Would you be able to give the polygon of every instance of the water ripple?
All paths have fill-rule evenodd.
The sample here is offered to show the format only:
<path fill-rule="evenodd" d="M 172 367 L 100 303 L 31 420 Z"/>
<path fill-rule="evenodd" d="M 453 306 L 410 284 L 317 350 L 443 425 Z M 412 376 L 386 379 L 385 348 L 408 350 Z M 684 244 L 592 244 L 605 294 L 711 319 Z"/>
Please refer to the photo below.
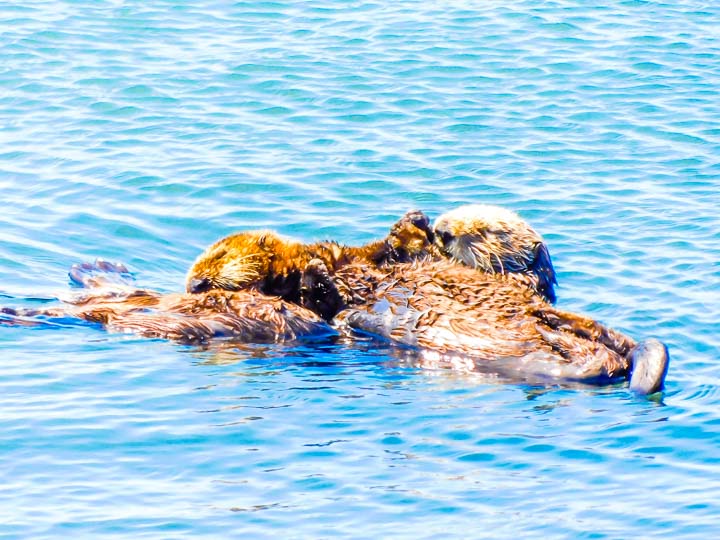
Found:
<path fill-rule="evenodd" d="M 380 344 L 194 348 L 103 333 L 93 327 L 33 329 L 0 328 L 5 367 L 0 390 L 2 468 L 0 534 L 9 537 L 108 536 L 159 537 L 293 534 L 298 537 L 340 536 L 430 538 L 492 529 L 494 536 L 551 537 L 709 536 L 717 519 L 718 346 L 720 247 L 718 9 L 709 3 L 625 2 L 579 8 L 567 2 L 517 3 L 316 2 L 311 5 L 251 0 L 233 3 L 37 2 L 0 5 L 0 86 L 1 294 L 33 303 L 67 290 L 67 267 L 98 256 L 127 263 L 144 286 L 178 290 L 189 262 L 214 239 L 241 228 L 270 228 L 308 240 L 332 237 L 354 244 L 379 236 L 408 208 L 421 208 L 433 217 L 459 204 L 487 201 L 517 210 L 545 234 L 558 271 L 560 307 L 585 312 L 636 337 L 657 336 L 669 344 L 672 359 L 667 392 L 660 402 L 635 399 L 622 388 L 530 388 L 466 374 L 421 370 Z"/>

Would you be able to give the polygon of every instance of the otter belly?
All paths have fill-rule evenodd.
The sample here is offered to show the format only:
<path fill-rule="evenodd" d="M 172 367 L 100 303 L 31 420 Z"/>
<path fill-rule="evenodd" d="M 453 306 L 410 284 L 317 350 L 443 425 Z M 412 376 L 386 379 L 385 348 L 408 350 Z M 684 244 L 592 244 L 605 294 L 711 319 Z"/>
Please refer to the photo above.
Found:
<path fill-rule="evenodd" d="M 516 380 L 539 382 L 560 381 L 605 384 L 623 380 L 628 376 L 628 361 L 599 344 L 546 329 L 540 329 L 535 321 L 528 318 L 506 325 L 490 316 L 472 320 L 449 313 L 438 314 L 431 310 L 423 311 L 382 300 L 366 308 L 350 309 L 338 315 L 336 322 L 350 330 L 384 338 L 392 343 L 418 351 L 419 362 L 422 367 L 459 369 L 463 371 L 492 372 Z"/>

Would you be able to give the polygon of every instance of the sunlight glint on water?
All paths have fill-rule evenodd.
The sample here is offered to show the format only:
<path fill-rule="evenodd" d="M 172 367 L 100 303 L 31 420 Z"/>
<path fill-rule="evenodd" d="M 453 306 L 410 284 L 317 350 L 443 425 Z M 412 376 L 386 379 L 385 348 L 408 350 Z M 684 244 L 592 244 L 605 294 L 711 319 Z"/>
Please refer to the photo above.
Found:
<path fill-rule="evenodd" d="M 169 343 L 108 334 L 92 327 L 0 328 L 4 369 L 0 384 L 0 536 L 11 538 L 186 537 L 388 538 L 491 537 L 549 538 L 712 537 L 720 514 L 717 337 L 720 317 L 720 164 L 720 10 L 711 3 L 616 2 L 583 6 L 570 2 L 220 2 L 38 2 L 0 5 L 0 193 L 0 294 L 31 303 L 66 292 L 69 265 L 98 257 L 125 262 L 144 286 L 177 291 L 194 256 L 218 237 L 243 228 L 269 228 L 306 240 L 332 238 L 356 244 L 380 236 L 408 208 L 420 208 L 433 217 L 464 202 L 498 203 L 517 211 L 545 235 L 558 271 L 560 307 L 590 315 L 637 338 L 655 336 L 668 343 L 673 358 L 662 402 L 633 398 L 625 387 L 540 389 L 494 382 L 485 376 L 413 369 L 380 343 L 188 348 Z"/>

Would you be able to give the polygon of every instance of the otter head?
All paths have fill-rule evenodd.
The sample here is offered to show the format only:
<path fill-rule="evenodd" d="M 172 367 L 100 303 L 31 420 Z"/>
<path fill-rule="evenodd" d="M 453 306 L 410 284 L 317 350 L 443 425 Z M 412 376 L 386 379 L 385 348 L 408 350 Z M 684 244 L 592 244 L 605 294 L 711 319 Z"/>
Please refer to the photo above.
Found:
<path fill-rule="evenodd" d="M 536 290 L 552 303 L 556 300 L 554 286 L 557 282 L 549 251 L 541 236 L 526 222 L 512 211 L 496 206 L 478 204 L 462 206 L 444 214 L 437 219 L 434 226 L 436 242 L 441 252 L 447 257 L 486 272 L 507 274 L 516 273 L 528 275 L 532 280 Z"/>
<path fill-rule="evenodd" d="M 186 282 L 186 290 L 191 293 L 201 293 L 212 289 L 239 290 L 252 285 L 265 277 L 269 274 L 273 255 L 278 245 L 284 241 L 270 231 L 251 231 L 234 234 L 221 239 L 212 245 L 196 259 L 188 274 Z"/>

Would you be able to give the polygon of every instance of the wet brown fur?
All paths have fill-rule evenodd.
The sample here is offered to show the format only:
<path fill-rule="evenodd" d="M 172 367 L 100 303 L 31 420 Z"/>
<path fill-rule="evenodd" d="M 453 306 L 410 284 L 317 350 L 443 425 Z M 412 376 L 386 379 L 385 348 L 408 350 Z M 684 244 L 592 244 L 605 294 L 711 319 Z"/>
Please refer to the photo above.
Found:
<path fill-rule="evenodd" d="M 355 329 L 386 337 L 393 342 L 435 353 L 439 357 L 464 357 L 479 362 L 495 359 L 517 359 L 523 370 L 560 379 L 581 380 L 609 380 L 628 375 L 630 353 L 636 344 L 633 340 L 589 318 L 560 310 L 551 305 L 530 288 L 505 275 L 483 273 L 447 261 L 397 265 L 383 271 L 366 267 L 347 266 L 333 277 L 339 289 L 362 290 L 365 302 L 342 311 L 336 321 Z"/>
<path fill-rule="evenodd" d="M 170 339 L 185 343 L 204 343 L 213 338 L 222 337 L 231 338 L 238 341 L 255 343 L 288 341 L 304 336 L 331 331 L 330 327 L 314 313 L 297 305 L 253 291 L 243 291 L 233 292 L 216 290 L 201 294 L 174 293 L 166 294 L 141 289 L 129 290 L 114 291 L 94 290 L 56 307 L 36 309 L 20 309 L 4 308 L 2 312 L 13 317 L 4 324 L 32 326 L 40 324 L 38 317 L 53 319 L 71 317 L 102 325 L 111 332 L 131 333 L 146 337 Z"/>
<path fill-rule="evenodd" d="M 270 231 L 250 231 L 234 234 L 217 241 L 198 257 L 189 271 L 186 282 L 187 292 L 202 292 L 213 289 L 233 290 L 254 289 L 297 303 L 303 303 L 303 271 L 313 261 L 323 264 L 331 274 L 352 263 L 364 263 L 374 268 L 378 268 L 426 257 L 440 257 L 433 243 L 433 234 L 427 217 L 420 212 L 411 211 L 395 224 L 386 238 L 358 247 L 342 245 L 332 241 L 319 242 L 307 244 L 285 239 Z M 335 305 L 320 309 L 320 299 L 316 297 L 315 310 L 327 319 L 331 319 L 341 306 Z"/>
<path fill-rule="evenodd" d="M 416 228 L 413 222 L 421 218 L 423 231 L 429 231 L 429 223 L 424 215 L 410 213 L 394 226 L 386 239 L 360 247 L 346 247 L 333 242 L 324 242 L 308 245 L 282 240 L 271 232 L 244 233 L 223 239 L 208 250 L 212 255 L 195 264 L 217 280 L 210 289 L 199 293 L 178 293 L 164 294 L 126 284 L 127 268 L 102 261 L 73 266 L 70 278 L 85 289 L 59 306 L 37 309 L 1 308 L 0 312 L 9 317 L 0 320 L 0 324 L 35 326 L 44 323 L 39 317 L 54 319 L 71 317 L 102 325 L 111 331 L 176 340 L 187 343 L 203 343 L 215 337 L 228 337 L 241 342 L 279 342 L 313 334 L 334 332 L 320 316 L 330 319 L 345 305 L 327 274 L 357 259 L 378 266 L 410 259 L 409 249 L 423 249 L 430 245 L 426 233 Z M 210 270 L 229 266 L 234 270 L 231 282 Z"/>
<path fill-rule="evenodd" d="M 247 231 L 228 236 L 216 242 L 198 257 L 189 271 L 186 282 L 188 292 L 200 292 L 214 288 L 233 290 L 256 288 L 268 294 L 278 295 L 289 301 L 297 303 L 302 301 L 300 293 L 303 269 L 313 260 L 321 260 L 332 274 L 350 264 L 366 264 L 372 268 L 384 268 L 395 264 L 423 260 L 443 261 L 447 259 L 476 268 L 481 272 L 504 274 L 521 286 L 531 287 L 551 303 L 555 301 L 554 287 L 555 276 L 547 247 L 540 236 L 525 222 L 510 212 L 506 211 L 512 219 L 498 222 L 491 228 L 493 216 L 477 215 L 470 223 L 465 215 L 462 220 L 449 213 L 438 219 L 435 231 L 422 211 L 409 211 L 394 225 L 386 238 L 360 247 L 346 246 L 330 241 L 307 244 L 283 238 L 270 231 Z M 480 249 L 486 252 L 487 263 L 473 255 Z M 321 314 L 326 319 L 331 319 L 334 313 L 326 311 Z M 452 237 L 452 248 L 449 243 L 448 234 Z"/>
<path fill-rule="evenodd" d="M 497 250 L 503 272 L 463 266 L 459 261 L 449 261 L 439 252 L 443 242 L 434 243 L 434 232 L 427 227 L 427 220 L 417 218 L 421 213 L 415 212 L 402 217 L 384 241 L 360 248 L 350 248 L 331 243 L 305 245 L 255 233 L 246 233 L 222 240 L 203 254 L 190 271 L 189 280 L 211 276 L 215 283 L 222 282 L 223 268 L 232 252 L 225 246 L 238 244 L 256 251 L 261 246 L 263 264 L 255 265 L 251 282 L 275 293 L 278 276 L 288 276 L 304 265 L 309 268 L 319 265 L 321 270 L 298 280 L 305 288 L 324 291 L 315 305 L 303 297 L 304 305 L 329 319 L 339 311 L 336 321 L 353 329 L 383 336 L 395 343 L 409 346 L 444 357 L 462 357 L 479 363 L 500 358 L 512 358 L 525 370 L 559 379 L 604 381 L 628 375 L 630 353 L 636 344 L 633 340 L 589 318 L 555 309 L 538 288 L 538 274 L 522 265 L 533 263 L 532 253 L 512 260 L 513 250 L 524 244 L 536 246 L 536 237 L 530 234 L 513 242 L 511 234 Z M 403 253 L 400 257 L 376 257 L 384 250 Z M 298 293 L 285 296 L 293 300 L 302 296 Z M 235 281 L 234 286 L 247 286 L 248 282 Z M 551 278 L 554 283 L 554 272 L 550 263 Z M 522 233 L 522 223 L 514 226 Z M 443 225 L 452 228 L 452 221 Z"/>

